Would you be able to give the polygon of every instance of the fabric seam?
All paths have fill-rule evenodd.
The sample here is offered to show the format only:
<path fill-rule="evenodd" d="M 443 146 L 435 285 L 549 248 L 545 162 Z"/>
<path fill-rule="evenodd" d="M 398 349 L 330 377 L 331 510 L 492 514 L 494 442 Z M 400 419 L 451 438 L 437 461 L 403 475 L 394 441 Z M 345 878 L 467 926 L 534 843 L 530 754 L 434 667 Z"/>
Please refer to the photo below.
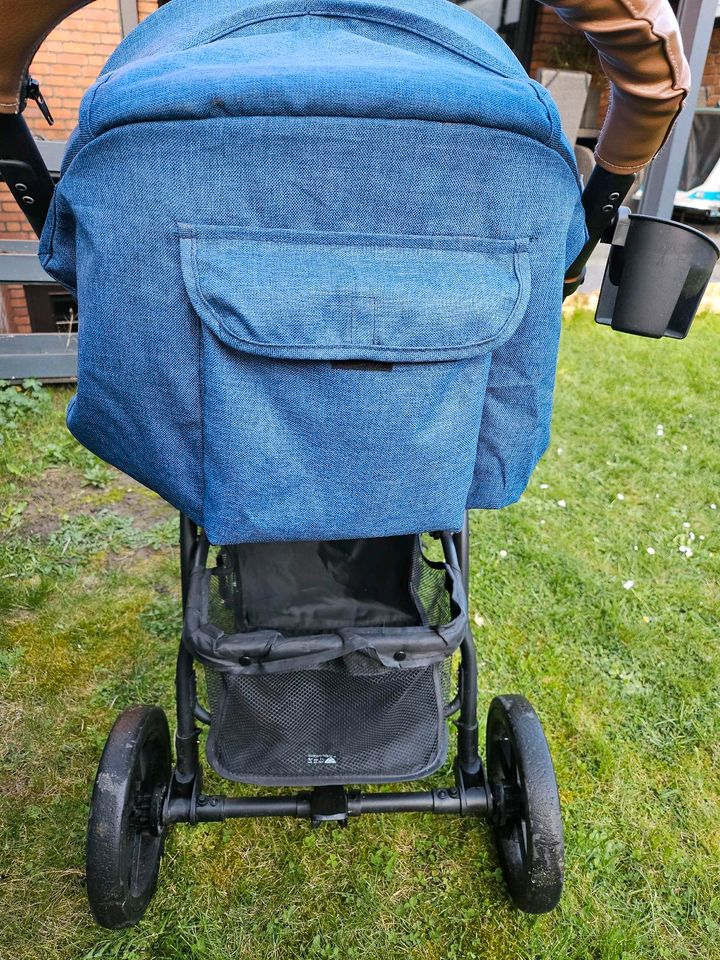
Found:
<path fill-rule="evenodd" d="M 201 490 L 200 501 L 204 524 L 206 511 L 206 494 L 207 484 L 206 480 L 205 433 L 206 424 L 205 409 L 205 391 L 204 387 L 205 379 L 205 350 L 203 324 L 200 319 L 197 330 L 198 336 L 198 379 L 199 407 L 201 423 L 200 430 L 200 460 L 201 464 L 200 477 Z M 194 250 L 195 239 L 192 237 L 193 251 L 193 260 L 196 254 Z"/>

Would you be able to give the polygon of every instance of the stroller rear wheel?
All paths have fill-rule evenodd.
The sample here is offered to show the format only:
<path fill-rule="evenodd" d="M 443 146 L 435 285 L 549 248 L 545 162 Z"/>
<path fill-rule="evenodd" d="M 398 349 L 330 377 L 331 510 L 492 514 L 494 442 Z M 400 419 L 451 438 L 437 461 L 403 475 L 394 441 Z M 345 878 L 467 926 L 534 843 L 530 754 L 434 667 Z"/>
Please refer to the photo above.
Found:
<path fill-rule="evenodd" d="M 494 815 L 492 822 L 500 862 L 512 900 L 523 911 L 536 914 L 551 911 L 558 903 L 562 892 L 564 868 L 563 828 L 556 779 L 548 746 L 539 718 L 528 701 L 520 695 L 497 696 L 490 705 L 486 729 L 487 775 L 493 798 Z"/>
<path fill-rule="evenodd" d="M 88 829 L 86 869 L 88 898 L 93 916 L 103 926 L 113 929 L 131 926 L 141 919 L 155 891 L 165 834 L 161 819 L 162 803 L 171 777 L 171 750 L 168 724 L 164 712 L 156 706 L 136 706 L 127 709 L 118 717 L 107 740 L 99 765 L 92 796 Z"/>

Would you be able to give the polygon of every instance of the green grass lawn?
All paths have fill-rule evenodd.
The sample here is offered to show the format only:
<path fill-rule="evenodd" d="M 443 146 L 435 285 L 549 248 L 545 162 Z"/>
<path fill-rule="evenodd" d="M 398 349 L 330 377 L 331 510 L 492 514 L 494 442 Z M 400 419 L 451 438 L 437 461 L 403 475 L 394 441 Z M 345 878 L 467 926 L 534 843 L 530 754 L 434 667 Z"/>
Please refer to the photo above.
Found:
<path fill-rule="evenodd" d="M 159 500 L 83 451 L 63 429 L 66 389 L 0 392 L 0 957 L 15 960 L 106 958 L 278 958 L 472 960 L 485 957 L 534 960 L 720 957 L 720 712 L 719 708 L 720 438 L 719 423 L 720 317 L 701 317 L 687 342 L 646 342 L 595 328 L 587 313 L 568 318 L 562 343 L 553 442 L 518 506 L 473 516 L 471 616 L 479 655 L 481 717 L 495 692 L 522 692 L 533 701 L 544 723 L 555 759 L 566 823 L 567 883 L 560 909 L 536 919 L 510 909 L 486 828 L 481 822 L 426 816 L 366 817 L 344 829 L 311 831 L 303 822 L 252 821 L 178 828 L 170 836 L 156 896 L 145 920 L 133 930 L 111 934 L 91 924 L 84 895 L 84 835 L 89 793 L 103 741 L 118 711 L 132 702 L 157 702 L 173 710 L 172 678 L 179 623 L 176 518 Z M 222 783 L 208 776 L 208 789 L 223 790 Z"/>

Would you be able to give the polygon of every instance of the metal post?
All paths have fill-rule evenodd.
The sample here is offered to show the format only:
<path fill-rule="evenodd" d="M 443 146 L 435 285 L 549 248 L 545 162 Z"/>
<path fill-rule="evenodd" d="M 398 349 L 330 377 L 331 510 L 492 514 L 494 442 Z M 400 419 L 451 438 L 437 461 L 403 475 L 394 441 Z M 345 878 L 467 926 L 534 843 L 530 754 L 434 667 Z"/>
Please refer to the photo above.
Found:
<path fill-rule="evenodd" d="M 469 514 L 466 510 L 464 517 L 463 529 L 457 533 L 453 534 L 453 539 L 457 555 L 458 563 L 462 574 L 463 584 L 466 598 L 469 602 L 469 543 L 470 539 L 469 526 Z"/>
<path fill-rule="evenodd" d="M 123 38 L 129 34 L 138 24 L 137 0 L 118 0 L 119 15 L 121 34 Z"/>
<path fill-rule="evenodd" d="M 717 0 L 681 0 L 678 15 L 685 52 L 689 62 L 692 76 L 691 88 L 686 99 L 683 109 L 667 142 L 656 159 L 651 163 L 643 187 L 643 195 L 639 210 L 641 214 L 666 218 L 672 218 L 675 195 L 679 184 L 708 52 L 717 8 Z"/>
<path fill-rule="evenodd" d="M 458 762 L 468 784 L 472 785 L 472 778 L 483 770 L 479 755 L 477 711 L 477 659 L 472 633 L 468 624 L 461 646 L 460 690 L 460 716 L 456 722 L 458 734 Z"/>
<path fill-rule="evenodd" d="M 187 799 L 199 785 L 200 771 L 198 740 L 200 732 L 195 723 L 196 687 L 193 659 L 181 641 L 178 654 L 175 676 L 177 724 L 175 737 L 176 755 L 177 760 L 173 780 L 173 794 Z M 199 548 L 197 525 L 182 513 L 180 519 L 180 558 L 183 618 L 185 611 L 190 573 Z"/>
<path fill-rule="evenodd" d="M 537 0 L 522 0 L 511 46 L 516 56 L 526 70 L 530 70 L 535 32 L 539 7 Z"/>

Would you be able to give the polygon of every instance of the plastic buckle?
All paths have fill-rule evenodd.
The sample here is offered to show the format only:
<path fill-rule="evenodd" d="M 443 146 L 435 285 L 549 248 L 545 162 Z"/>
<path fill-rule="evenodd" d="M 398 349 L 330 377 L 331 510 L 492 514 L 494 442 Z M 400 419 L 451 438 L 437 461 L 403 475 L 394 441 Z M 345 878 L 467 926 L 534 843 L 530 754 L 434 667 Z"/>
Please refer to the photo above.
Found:
<path fill-rule="evenodd" d="M 630 208 L 626 206 L 621 206 L 618 210 L 617 217 L 610 242 L 613 246 L 624 246 L 626 242 L 631 223 L 630 217 L 631 213 Z"/>

